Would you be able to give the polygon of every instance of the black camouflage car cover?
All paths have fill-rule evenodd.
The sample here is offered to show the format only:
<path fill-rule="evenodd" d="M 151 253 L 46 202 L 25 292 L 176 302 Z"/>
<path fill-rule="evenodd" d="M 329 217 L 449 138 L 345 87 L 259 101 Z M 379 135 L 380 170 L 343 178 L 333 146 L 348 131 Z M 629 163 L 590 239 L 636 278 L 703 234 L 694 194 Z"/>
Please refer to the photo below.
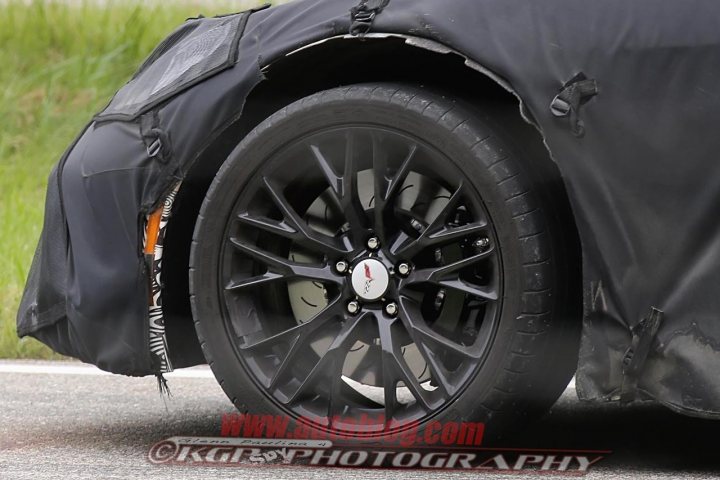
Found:
<path fill-rule="evenodd" d="M 167 199 L 215 137 L 242 116 L 245 98 L 264 81 L 263 67 L 297 49 L 334 36 L 391 33 L 432 40 L 458 52 L 479 65 L 519 96 L 526 118 L 537 126 L 564 178 L 582 240 L 585 307 L 577 389 L 583 399 L 612 400 L 650 397 L 686 414 L 720 416 L 720 219 L 720 45 L 720 3 L 712 0 L 669 2 L 662 0 L 390 0 L 299 0 L 279 7 L 214 18 L 190 19 L 162 43 L 106 108 L 87 127 L 50 175 L 44 228 L 18 315 L 18 334 L 34 336 L 60 352 L 124 375 L 148 375 L 168 370 L 160 315 L 151 320 L 149 305 L 160 307 L 150 283 L 153 270 L 143 259 L 143 234 L 147 216 Z"/>

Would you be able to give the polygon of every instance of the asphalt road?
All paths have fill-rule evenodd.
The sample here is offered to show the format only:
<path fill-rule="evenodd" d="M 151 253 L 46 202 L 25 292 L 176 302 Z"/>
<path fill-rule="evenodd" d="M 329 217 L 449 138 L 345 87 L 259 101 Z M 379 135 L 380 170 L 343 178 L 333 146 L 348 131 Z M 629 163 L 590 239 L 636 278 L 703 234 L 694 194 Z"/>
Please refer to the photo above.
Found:
<path fill-rule="evenodd" d="M 157 442 L 172 436 L 219 436 L 221 415 L 232 411 L 232 406 L 206 369 L 194 369 L 169 379 L 173 397 L 165 400 L 158 394 L 155 379 L 136 379 L 96 374 L 94 370 L 75 364 L 61 373 L 16 372 L 20 369 L 44 370 L 48 363 L 0 362 L 0 479 L 104 479 L 139 478 L 146 480 L 165 478 L 181 479 L 228 478 L 276 479 L 325 478 L 337 476 L 367 480 L 391 478 L 406 479 L 479 478 L 479 473 L 375 470 L 345 470 L 288 466 L 204 467 L 152 465 L 147 460 L 149 448 Z M 613 453 L 591 469 L 588 478 L 713 478 L 720 475 L 720 449 L 717 442 L 720 423 L 684 417 L 652 404 L 626 406 L 582 404 L 570 387 L 550 413 L 513 441 L 516 448 L 544 448 L 609 450 Z M 496 478 L 514 478 L 508 474 Z"/>

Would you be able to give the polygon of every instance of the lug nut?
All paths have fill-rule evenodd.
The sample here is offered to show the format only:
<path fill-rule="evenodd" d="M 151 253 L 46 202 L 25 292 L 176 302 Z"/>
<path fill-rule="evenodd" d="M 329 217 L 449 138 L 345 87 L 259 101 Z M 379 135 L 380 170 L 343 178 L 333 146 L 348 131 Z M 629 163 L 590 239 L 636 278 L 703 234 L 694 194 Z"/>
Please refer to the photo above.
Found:
<path fill-rule="evenodd" d="M 398 274 L 404 277 L 409 275 L 411 271 L 411 266 L 407 263 L 401 263 L 397 266 L 397 270 Z"/>
<path fill-rule="evenodd" d="M 377 250 L 380 246 L 380 242 L 378 238 L 376 237 L 370 237 L 372 238 L 368 239 L 367 245 L 369 249 L 373 250 Z"/>
<path fill-rule="evenodd" d="M 344 261 L 340 261 L 336 263 L 336 271 L 341 274 L 344 274 L 348 272 L 349 266 L 348 262 Z"/>
<path fill-rule="evenodd" d="M 352 301 L 347 304 L 347 310 L 350 314 L 354 315 L 358 313 L 360 311 L 361 307 L 358 301 Z"/>
<path fill-rule="evenodd" d="M 393 302 L 394 303 L 390 303 L 385 306 L 385 312 L 390 316 L 396 316 L 398 313 L 398 306 L 397 304 Z"/>
<path fill-rule="evenodd" d="M 485 237 L 477 239 L 474 243 L 473 241 L 473 247 L 480 250 L 487 250 L 490 246 L 490 240 L 486 237 Z"/>
<path fill-rule="evenodd" d="M 437 294 L 434 303 L 435 310 L 440 310 L 443 306 L 445 300 L 446 294 L 445 290 L 441 289 Z"/>

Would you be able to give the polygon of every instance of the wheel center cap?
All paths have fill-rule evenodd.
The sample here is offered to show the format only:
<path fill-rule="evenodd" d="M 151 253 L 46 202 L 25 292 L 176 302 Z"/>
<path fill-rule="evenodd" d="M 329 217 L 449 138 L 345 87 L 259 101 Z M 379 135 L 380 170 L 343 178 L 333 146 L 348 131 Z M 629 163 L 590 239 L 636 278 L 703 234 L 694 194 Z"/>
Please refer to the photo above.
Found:
<path fill-rule="evenodd" d="M 359 262 L 354 268 L 351 279 L 353 289 L 358 297 L 367 301 L 374 301 L 380 299 L 387 291 L 389 284 L 389 274 L 387 269 L 380 261 L 373 259 L 366 259 Z"/>

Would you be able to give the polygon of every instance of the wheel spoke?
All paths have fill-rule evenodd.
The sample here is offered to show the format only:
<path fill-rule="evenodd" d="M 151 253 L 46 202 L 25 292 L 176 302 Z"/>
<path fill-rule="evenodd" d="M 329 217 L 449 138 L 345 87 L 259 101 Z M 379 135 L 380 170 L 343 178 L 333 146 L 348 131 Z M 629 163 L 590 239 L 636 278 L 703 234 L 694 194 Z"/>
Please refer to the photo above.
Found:
<path fill-rule="evenodd" d="M 481 352 L 478 352 L 476 348 L 466 346 L 459 344 L 436 332 L 429 327 L 422 317 L 422 315 L 419 311 L 413 312 L 408 305 L 409 299 L 401 296 L 400 303 L 400 317 L 411 338 L 426 361 L 431 371 L 444 389 L 449 393 L 455 388 L 447 379 L 447 375 L 437 367 L 441 367 L 435 362 L 431 352 L 435 352 L 437 348 L 451 352 L 473 361 L 478 361 L 481 357 Z M 431 343 L 434 348 L 429 347 L 426 350 L 427 343 Z"/>
<path fill-rule="evenodd" d="M 261 217 L 256 217 L 248 213 L 240 214 L 237 218 L 242 222 L 291 240 L 310 249 L 320 251 L 329 255 L 337 256 L 348 253 L 338 240 L 315 231 L 296 211 L 287 199 L 278 185 L 265 176 L 263 182 L 273 201 L 284 217 L 284 222 L 279 222 Z"/>
<path fill-rule="evenodd" d="M 457 227 L 445 227 L 436 233 L 427 236 L 421 241 L 422 245 L 422 248 L 450 243 L 471 236 L 487 233 L 488 225 L 486 222 L 475 222 Z"/>
<path fill-rule="evenodd" d="M 418 144 L 412 144 L 409 149 L 409 152 L 396 172 L 394 176 L 390 181 L 384 196 L 386 202 L 389 202 L 399 191 L 405 180 L 410 172 L 410 168 L 418 150 Z"/>
<path fill-rule="evenodd" d="M 336 171 L 317 144 L 310 144 L 309 147 L 318 166 L 329 184 L 331 197 L 337 208 L 342 212 L 352 237 L 357 246 L 364 242 L 366 220 L 364 210 L 361 204 L 357 190 L 357 170 L 355 162 L 355 135 L 349 130 L 346 134 L 346 144 L 344 154 L 344 169 L 341 175 Z"/>
<path fill-rule="evenodd" d="M 256 246 L 243 241 L 236 237 L 231 237 L 230 242 L 235 248 L 268 267 L 269 272 L 281 275 L 287 278 L 305 278 L 329 282 L 339 284 L 343 284 L 343 279 L 334 274 L 332 270 L 327 264 L 321 265 L 314 265 L 294 262 L 268 252 Z"/>
<path fill-rule="evenodd" d="M 387 182 L 388 184 L 387 173 L 388 168 L 387 157 L 380 151 L 379 140 L 375 134 L 371 135 L 372 141 L 373 174 L 374 182 L 373 211 L 374 222 L 373 227 L 375 233 L 379 238 L 383 246 L 387 241 L 385 225 L 386 198 Z"/>
<path fill-rule="evenodd" d="M 392 335 L 387 325 L 382 325 L 380 328 L 380 337 L 382 348 L 381 359 L 382 367 L 383 393 L 386 423 L 393 419 L 398 407 L 397 392 L 397 385 L 399 381 L 398 368 L 393 343 Z"/>
<path fill-rule="evenodd" d="M 228 291 L 238 291 L 251 288 L 261 287 L 269 283 L 275 282 L 284 278 L 283 275 L 270 272 L 265 273 L 265 274 L 241 280 L 232 280 L 224 289 Z"/>
<path fill-rule="evenodd" d="M 378 323 L 382 353 L 382 364 L 386 421 L 392 419 L 398 407 L 397 394 L 397 385 L 401 380 L 411 392 L 420 406 L 427 411 L 431 411 L 435 405 L 431 397 L 431 393 L 423 388 L 407 364 L 403 356 L 401 346 L 392 330 L 398 320 L 387 321 L 383 320 Z"/>
<path fill-rule="evenodd" d="M 366 224 L 366 218 L 365 213 L 360 201 L 358 189 L 356 157 L 355 147 L 356 137 L 351 131 L 348 131 L 346 136 L 345 167 L 342 179 L 342 186 L 343 190 L 341 198 L 341 204 L 346 220 L 349 225 L 351 234 L 356 245 L 364 244 L 366 232 L 365 228 Z"/>
<path fill-rule="evenodd" d="M 402 229 L 395 237 L 391 243 L 389 250 L 394 253 L 398 251 L 399 248 L 407 242 L 413 241 L 413 238 L 411 237 L 405 232 Z"/>
<path fill-rule="evenodd" d="M 484 232 L 487 227 L 487 222 L 476 222 L 466 225 L 458 227 L 448 227 L 446 224 L 451 214 L 455 212 L 462 200 L 464 189 L 462 181 L 458 187 L 442 210 L 423 230 L 417 238 L 409 238 L 407 241 L 400 244 L 396 242 L 397 246 L 393 252 L 396 256 L 407 258 L 412 258 L 426 248 L 435 245 L 452 242 L 480 232 Z"/>
<path fill-rule="evenodd" d="M 384 245 L 388 242 L 385 220 L 388 205 L 391 203 L 410 171 L 410 167 L 418 148 L 417 144 L 410 145 L 408 154 L 403 161 L 398 169 L 392 177 L 388 177 L 388 166 L 387 157 L 380 147 L 378 139 L 375 135 L 372 136 L 373 156 L 374 200 L 373 210 L 374 218 L 374 230 Z"/>
<path fill-rule="evenodd" d="M 452 263 L 434 269 L 430 269 L 432 273 L 429 273 L 430 280 L 434 280 L 439 279 L 473 265 L 490 257 L 494 254 L 494 248 L 488 248 L 487 250 Z M 422 276 L 421 272 L 426 272 L 429 270 L 420 270 L 417 275 Z"/>
<path fill-rule="evenodd" d="M 243 223 L 260 229 L 276 235 L 291 239 L 299 232 L 284 221 L 278 221 L 262 216 L 258 216 L 247 213 L 238 214 L 238 219 Z"/>
<path fill-rule="evenodd" d="M 342 386 L 344 382 L 342 378 L 343 371 L 343 364 L 341 361 L 339 370 L 330 380 L 329 397 L 328 401 L 327 416 L 331 426 L 334 419 L 341 416 L 344 411 L 345 405 L 342 398 Z"/>
<path fill-rule="evenodd" d="M 479 286 L 473 285 L 459 278 L 459 272 L 463 269 L 489 258 L 494 254 L 494 248 L 491 247 L 486 251 L 452 263 L 435 268 L 426 268 L 413 271 L 408 278 L 404 280 L 403 286 L 425 283 L 429 283 L 460 291 L 485 300 L 491 301 L 495 301 L 499 298 L 496 289 L 490 286 Z"/>
<path fill-rule="evenodd" d="M 309 341 L 313 334 L 326 325 L 331 320 L 341 314 L 340 301 L 341 300 L 337 299 L 326 307 L 314 317 L 304 323 L 252 344 L 241 346 L 241 350 L 256 350 L 266 348 L 286 342 L 290 344 L 288 351 L 273 375 L 267 388 L 274 391 L 285 373 L 293 363 L 300 352 L 305 351 L 310 348 Z"/>
<path fill-rule="evenodd" d="M 342 194 L 342 177 L 337 174 L 335 170 L 327 159 L 323 154 L 318 146 L 314 144 L 309 145 L 309 146 L 319 167 L 326 178 L 329 185 L 334 193 L 339 207 L 341 203 L 339 198 Z"/>
<path fill-rule="evenodd" d="M 446 288 L 462 292 L 481 299 L 489 301 L 498 301 L 498 295 L 496 289 L 490 286 L 475 286 L 461 279 L 457 279 L 453 280 L 443 280 L 436 283 L 445 288 Z"/>
<path fill-rule="evenodd" d="M 311 387 L 316 385 L 320 380 L 325 379 L 329 380 L 332 384 L 336 377 L 340 377 L 342 373 L 345 357 L 352 346 L 356 341 L 358 337 L 357 327 L 373 314 L 367 312 L 359 316 L 347 319 L 342 327 L 334 339 L 328 350 L 324 353 L 316 364 L 301 382 L 300 386 L 296 390 L 287 400 L 287 404 L 296 402 L 300 397 L 304 393 Z"/>
<path fill-rule="evenodd" d="M 261 349 L 276 345 L 285 342 L 293 338 L 307 340 L 312 334 L 325 325 L 331 320 L 342 313 L 341 304 L 341 299 L 337 298 L 315 316 L 304 323 L 298 325 L 262 340 L 249 344 L 240 346 L 240 350 L 254 350 Z"/>

